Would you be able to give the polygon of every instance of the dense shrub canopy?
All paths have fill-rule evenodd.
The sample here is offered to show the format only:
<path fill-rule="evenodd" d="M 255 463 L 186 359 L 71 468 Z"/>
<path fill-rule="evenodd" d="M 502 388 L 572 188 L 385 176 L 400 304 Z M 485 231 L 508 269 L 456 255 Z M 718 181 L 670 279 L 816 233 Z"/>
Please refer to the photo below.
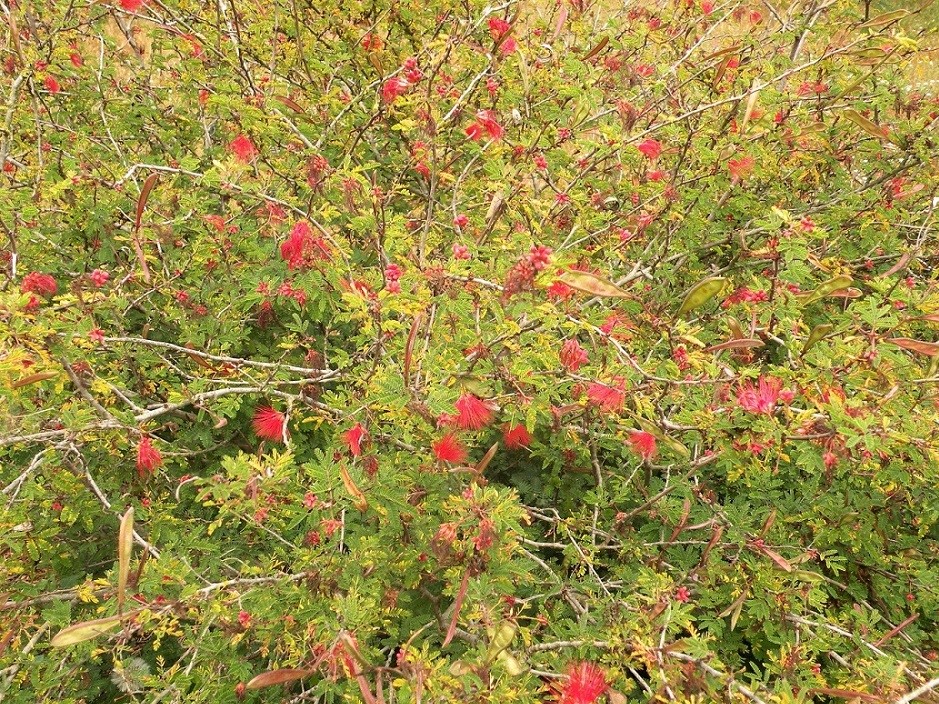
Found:
<path fill-rule="evenodd" d="M 425 0 L 5 1 L 0 148 L 4 277 L 0 291 L 0 697 L 11 702 L 138 702 L 324 701 L 406 702 L 891 701 L 935 687 L 939 595 L 936 192 L 937 101 L 907 85 L 908 67 L 927 47 L 902 11 L 878 15 L 853 2 L 662 0 L 657 2 Z"/>

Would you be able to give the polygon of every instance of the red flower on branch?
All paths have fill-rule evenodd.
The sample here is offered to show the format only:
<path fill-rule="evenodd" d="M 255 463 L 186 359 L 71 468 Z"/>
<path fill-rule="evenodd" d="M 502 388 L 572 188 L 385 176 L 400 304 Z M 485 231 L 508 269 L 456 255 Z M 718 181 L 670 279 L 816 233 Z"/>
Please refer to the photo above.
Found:
<path fill-rule="evenodd" d="M 559 354 L 560 360 L 563 367 L 570 372 L 575 373 L 581 366 L 589 361 L 589 356 L 576 339 L 569 339 L 564 343 Z"/>
<path fill-rule="evenodd" d="M 473 430 L 479 430 L 491 422 L 493 415 L 493 411 L 489 404 L 488 404 L 472 394 L 463 394 L 455 403 L 457 414 L 455 419 L 455 423 L 459 428 Z"/>
<path fill-rule="evenodd" d="M 476 121 L 468 126 L 465 131 L 467 135 L 474 140 L 478 140 L 482 137 L 484 132 L 492 139 L 496 141 L 500 140 L 504 134 L 504 129 L 498 121 L 493 110 L 481 110 L 476 113 Z"/>
<path fill-rule="evenodd" d="M 602 669 L 594 663 L 585 662 L 571 664 L 568 668 L 568 679 L 560 693 L 559 704 L 593 704 L 606 691 L 608 686 Z"/>
<path fill-rule="evenodd" d="M 249 163 L 258 155 L 258 151 L 255 146 L 248 137 L 243 134 L 239 134 L 229 145 L 229 149 L 236 157 L 240 161 L 244 163 Z"/>
<path fill-rule="evenodd" d="M 643 141 L 637 145 L 637 149 L 648 159 L 653 160 L 659 157 L 662 151 L 662 144 L 656 140 L 650 138 Z"/>
<path fill-rule="evenodd" d="M 773 415 L 782 387 L 782 383 L 780 379 L 760 377 L 756 386 L 749 383 L 742 385 L 737 392 L 737 400 L 739 405 L 747 411 L 756 414 Z"/>
<path fill-rule="evenodd" d="M 286 417 L 280 412 L 269 406 L 262 406 L 257 408 L 254 414 L 252 422 L 253 427 L 256 434 L 259 438 L 274 441 L 285 442 L 288 436 L 287 423 Z"/>
<path fill-rule="evenodd" d="M 288 262 L 288 269 L 297 269 L 310 266 L 317 261 L 323 261 L 331 258 L 331 253 L 328 245 L 324 239 L 313 235 L 311 228 L 305 221 L 298 221 L 293 227 L 289 236 L 281 246 L 280 250 L 282 259 Z"/>
<path fill-rule="evenodd" d="M 147 436 L 142 436 L 137 449 L 137 458 L 136 465 L 138 474 L 141 478 L 150 473 L 162 465 L 162 456 L 158 449 L 153 447 L 151 439 Z"/>
<path fill-rule="evenodd" d="M 623 405 L 625 401 L 624 382 L 622 379 L 616 379 L 616 386 L 611 386 L 606 384 L 595 382 L 588 384 L 586 391 L 588 399 L 592 404 L 598 406 L 602 411 L 613 412 L 618 411 Z"/>
<path fill-rule="evenodd" d="M 526 427 L 520 424 L 514 425 L 506 424 L 503 428 L 503 441 L 506 447 L 510 449 L 518 449 L 527 447 L 531 444 L 532 439 Z"/>
<path fill-rule="evenodd" d="M 432 443 L 432 449 L 437 459 L 442 461 L 456 463 L 463 463 L 467 459 L 468 453 L 466 449 L 453 433 L 449 433 Z"/>
<path fill-rule="evenodd" d="M 353 457 L 359 457 L 361 454 L 361 448 L 362 442 L 367 436 L 365 429 L 360 423 L 356 423 L 353 427 L 343 433 L 343 438 L 348 446 Z"/>
<path fill-rule="evenodd" d="M 403 76 L 391 78 L 385 81 L 382 87 L 382 97 L 384 102 L 388 103 L 392 103 L 407 91 L 410 86 L 410 82 Z"/>
<path fill-rule="evenodd" d="M 657 452 L 656 437 L 647 431 L 633 431 L 630 435 L 628 441 L 632 449 L 641 456 L 643 460 L 648 460 L 654 457 Z"/>
<path fill-rule="evenodd" d="M 20 290 L 24 293 L 35 293 L 41 295 L 54 295 L 57 291 L 57 284 L 55 280 L 51 275 L 38 272 L 31 272 L 22 279 Z"/>

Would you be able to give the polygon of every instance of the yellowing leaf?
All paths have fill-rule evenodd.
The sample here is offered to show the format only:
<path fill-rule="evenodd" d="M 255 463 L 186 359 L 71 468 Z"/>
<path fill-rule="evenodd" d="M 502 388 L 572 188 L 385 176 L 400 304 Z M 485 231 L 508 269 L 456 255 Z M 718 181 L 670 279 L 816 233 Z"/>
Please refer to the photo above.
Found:
<path fill-rule="evenodd" d="M 932 357 L 939 356 L 939 343 L 932 343 L 909 338 L 900 337 L 887 339 L 884 341 L 907 350 Z"/>
<path fill-rule="evenodd" d="M 284 669 L 272 670 L 259 674 L 247 683 L 246 688 L 250 690 L 255 690 L 299 680 L 309 676 L 316 671 L 308 669 L 292 669 L 286 668 Z"/>
<path fill-rule="evenodd" d="M 56 377 L 59 373 L 50 371 L 51 372 L 41 372 L 25 376 L 14 382 L 11 386 L 14 389 Z"/>
<path fill-rule="evenodd" d="M 582 59 L 585 63 L 595 56 L 607 45 L 609 41 L 609 37 L 605 35 L 600 40 Z"/>
<path fill-rule="evenodd" d="M 498 655 L 499 660 L 506 669 L 507 673 L 512 677 L 516 677 L 524 673 L 525 669 L 514 656 L 506 651 L 500 651 Z"/>
<path fill-rule="evenodd" d="M 130 562 L 133 546 L 133 532 L 134 508 L 130 507 L 121 519 L 118 544 L 118 588 L 117 595 L 119 612 L 123 611 L 126 590 L 128 579 Z"/>
<path fill-rule="evenodd" d="M 688 290 L 678 311 L 676 316 L 680 316 L 699 307 L 721 292 L 724 288 L 728 281 L 725 277 L 708 277 L 698 282 Z"/>
<path fill-rule="evenodd" d="M 842 115 L 847 119 L 855 124 L 870 135 L 880 139 L 888 139 L 888 135 L 887 131 L 859 113 L 855 110 L 851 109 L 842 110 Z"/>
<path fill-rule="evenodd" d="M 505 620 L 500 623 L 497 629 L 491 629 L 489 646 L 487 650 L 487 660 L 491 660 L 508 647 L 514 639 L 518 629 L 517 625 L 511 621 Z"/>
<path fill-rule="evenodd" d="M 819 324 L 812 329 L 803 347 L 802 352 L 803 355 L 815 344 L 820 341 L 834 329 L 834 325 L 830 324 Z"/>
<path fill-rule="evenodd" d="M 819 286 L 813 291 L 797 294 L 795 298 L 804 299 L 805 305 L 815 302 L 840 290 L 848 288 L 853 281 L 851 277 L 846 275 L 842 275 L 833 278 L 825 282 Z"/>
<path fill-rule="evenodd" d="M 708 352 L 717 352 L 729 349 L 737 349 L 757 347 L 765 346 L 762 340 L 754 338 L 735 338 L 724 342 L 710 346 L 703 351 Z"/>
<path fill-rule="evenodd" d="M 576 290 L 598 296 L 628 298 L 629 294 L 607 280 L 596 275 L 580 271 L 565 271 L 557 278 L 561 281 Z"/>
<path fill-rule="evenodd" d="M 899 20 L 910 14 L 909 10 L 903 9 L 885 13 L 869 20 L 858 27 L 861 29 L 880 27 Z"/>
<path fill-rule="evenodd" d="M 339 472 L 346 490 L 353 499 L 353 503 L 359 511 L 363 511 L 367 510 L 368 506 L 367 500 L 364 494 L 353 481 L 344 465 L 339 465 Z"/>
<path fill-rule="evenodd" d="M 106 633 L 119 625 L 126 616 L 115 615 L 107 617 L 78 623 L 67 627 L 58 632 L 51 640 L 52 647 L 63 647 L 86 641 Z"/>

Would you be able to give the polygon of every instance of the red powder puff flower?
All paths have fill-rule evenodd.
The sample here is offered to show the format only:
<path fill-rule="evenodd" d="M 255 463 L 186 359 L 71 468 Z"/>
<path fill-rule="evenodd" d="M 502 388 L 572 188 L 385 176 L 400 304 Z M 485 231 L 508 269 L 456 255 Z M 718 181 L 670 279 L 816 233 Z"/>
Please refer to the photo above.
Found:
<path fill-rule="evenodd" d="M 645 431 L 633 431 L 630 436 L 628 441 L 632 449 L 640 455 L 644 460 L 648 460 L 654 457 L 657 452 L 656 437 L 650 433 Z"/>
<path fill-rule="evenodd" d="M 581 366 L 589 361 L 588 354 L 580 345 L 576 339 L 570 339 L 565 342 L 561 349 L 559 355 L 562 366 L 570 372 L 575 373 Z"/>
<path fill-rule="evenodd" d="M 586 390 L 589 401 L 604 411 L 611 412 L 615 412 L 621 408 L 625 400 L 625 394 L 623 388 L 623 381 L 619 380 L 616 387 L 600 383 L 592 382 L 588 385 Z"/>
<path fill-rule="evenodd" d="M 343 438 L 348 446 L 353 457 L 359 457 L 361 454 L 361 446 L 362 442 L 367 436 L 365 429 L 360 423 L 357 423 L 343 434 Z"/>
<path fill-rule="evenodd" d="M 45 77 L 44 82 L 45 87 L 50 93 L 55 94 L 60 92 L 61 88 L 59 82 L 52 76 L 50 75 Z"/>
<path fill-rule="evenodd" d="M 120 0 L 120 5 L 125 11 L 137 13 L 145 4 L 145 0 Z"/>
<path fill-rule="evenodd" d="M 51 275 L 38 272 L 31 272 L 24 277 L 21 283 L 21 292 L 26 293 L 35 293 L 41 295 L 54 295 L 57 290 L 57 284 L 55 280 Z"/>
<path fill-rule="evenodd" d="M 438 460 L 455 463 L 464 463 L 468 455 L 467 449 L 456 438 L 453 433 L 448 433 L 438 440 L 432 443 L 432 447 L 434 454 Z"/>
<path fill-rule="evenodd" d="M 520 424 L 514 425 L 506 424 L 503 428 L 503 441 L 506 447 L 510 449 L 518 449 L 527 447 L 531 444 L 532 439 L 526 427 Z"/>
<path fill-rule="evenodd" d="M 478 430 L 490 423 L 492 419 L 493 412 L 490 406 L 479 398 L 472 394 L 463 394 L 455 403 L 457 414 L 455 421 L 458 428 L 473 430 Z"/>
<path fill-rule="evenodd" d="M 255 433 L 260 438 L 273 441 L 285 442 L 288 435 L 286 417 L 280 412 L 269 406 L 261 406 L 256 409 L 252 422 Z"/>
<path fill-rule="evenodd" d="M 647 158 L 651 160 L 658 158 L 662 151 L 662 144 L 656 140 L 652 139 L 647 139 L 637 145 L 637 149 Z"/>
<path fill-rule="evenodd" d="M 559 704 L 593 704 L 606 691 L 608 687 L 603 670 L 594 663 L 585 662 L 571 664 L 568 668 L 568 679 L 560 693 Z"/>
<path fill-rule="evenodd" d="M 229 149 L 236 157 L 240 161 L 244 163 L 248 163 L 254 159 L 258 153 L 257 149 L 248 137 L 243 134 L 239 134 L 229 145 Z"/>
<path fill-rule="evenodd" d="M 740 406 L 751 413 L 772 415 L 779 397 L 782 386 L 781 380 L 773 378 L 766 379 L 760 376 L 757 387 L 749 383 L 742 385 L 737 393 L 737 400 Z"/>
<path fill-rule="evenodd" d="M 138 474 L 141 478 L 162 465 L 162 457 L 160 451 L 151 445 L 153 444 L 148 436 L 142 436 L 137 449 L 137 459 L 136 463 Z"/>
<path fill-rule="evenodd" d="M 296 269 L 305 267 L 318 260 L 328 260 L 331 256 L 328 244 L 322 238 L 314 236 L 310 227 L 305 221 L 298 221 L 293 227 L 288 238 L 281 246 L 280 250 L 282 259 L 288 262 L 288 269 Z"/>

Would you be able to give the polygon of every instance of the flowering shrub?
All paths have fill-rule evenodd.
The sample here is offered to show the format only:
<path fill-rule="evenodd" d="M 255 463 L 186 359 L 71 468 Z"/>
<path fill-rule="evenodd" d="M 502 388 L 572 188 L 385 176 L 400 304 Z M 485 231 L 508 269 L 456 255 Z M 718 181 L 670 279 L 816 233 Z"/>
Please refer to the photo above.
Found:
<path fill-rule="evenodd" d="M 935 689 L 939 646 L 939 462 L 937 436 L 936 101 L 905 86 L 906 66 L 921 50 L 901 11 L 864 19 L 862 3 L 656 2 L 483 3 L 479 0 L 210 3 L 122 0 L 118 3 L 7 2 L 3 73 L 0 328 L 0 694 L 6 701 L 343 702 L 910 701 Z"/>

